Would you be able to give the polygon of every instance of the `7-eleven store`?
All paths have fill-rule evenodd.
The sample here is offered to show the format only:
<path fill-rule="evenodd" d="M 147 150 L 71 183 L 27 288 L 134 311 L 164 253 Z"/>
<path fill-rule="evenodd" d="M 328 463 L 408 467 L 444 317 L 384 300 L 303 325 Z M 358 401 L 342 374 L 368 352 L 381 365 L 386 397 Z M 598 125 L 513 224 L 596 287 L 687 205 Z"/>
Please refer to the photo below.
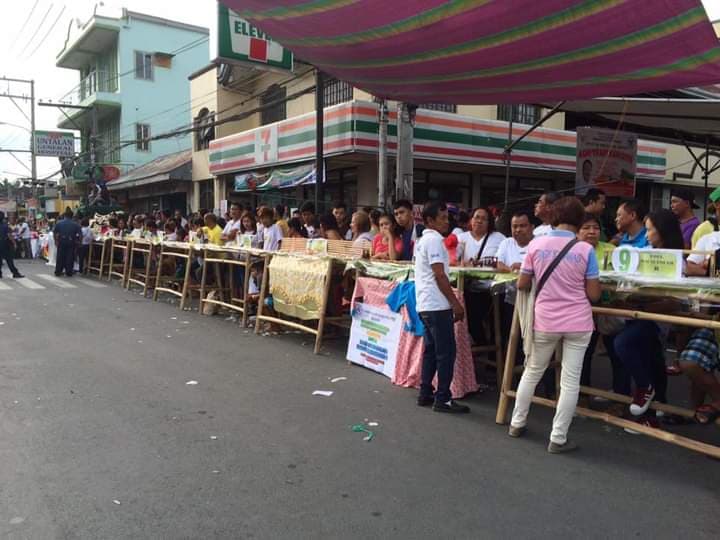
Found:
<path fill-rule="evenodd" d="M 414 190 L 416 203 L 435 197 L 467 208 L 480 204 L 501 204 L 504 196 L 505 168 L 503 149 L 508 139 L 508 123 L 421 109 L 417 113 L 414 135 Z M 312 200 L 314 194 L 312 169 L 315 156 L 315 114 L 311 113 L 212 141 L 210 148 L 210 172 L 220 179 L 226 191 L 218 197 L 255 204 L 261 202 L 276 204 L 280 202 L 294 208 L 304 200 Z M 325 110 L 325 142 L 326 172 L 325 203 L 342 199 L 351 206 L 373 206 L 377 204 L 378 105 L 372 102 L 352 101 Z M 574 132 L 539 128 L 517 145 L 512 154 L 510 201 L 514 207 L 530 205 L 542 192 L 569 189 L 574 185 L 576 136 Z M 664 180 L 666 165 L 666 145 L 642 141 L 639 145 L 637 194 L 649 201 L 651 183 Z M 391 161 L 396 149 L 396 114 L 391 112 L 388 138 Z M 515 125 L 512 137 L 517 138 L 525 131 L 526 126 Z"/>

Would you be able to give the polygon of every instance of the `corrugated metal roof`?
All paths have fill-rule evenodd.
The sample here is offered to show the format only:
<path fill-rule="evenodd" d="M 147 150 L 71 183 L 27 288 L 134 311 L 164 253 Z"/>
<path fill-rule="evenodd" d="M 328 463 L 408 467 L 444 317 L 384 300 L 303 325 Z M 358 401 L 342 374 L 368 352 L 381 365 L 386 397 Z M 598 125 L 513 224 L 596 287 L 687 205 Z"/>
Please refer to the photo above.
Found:
<path fill-rule="evenodd" d="M 174 172 L 192 163 L 192 149 L 179 152 L 162 156 L 137 168 L 131 170 L 125 175 L 117 179 L 108 183 L 108 189 L 112 191 L 119 189 L 132 187 L 138 185 L 152 183 L 158 181 L 175 180 L 188 181 L 192 180 L 191 175 L 181 173 L 174 176 Z"/>

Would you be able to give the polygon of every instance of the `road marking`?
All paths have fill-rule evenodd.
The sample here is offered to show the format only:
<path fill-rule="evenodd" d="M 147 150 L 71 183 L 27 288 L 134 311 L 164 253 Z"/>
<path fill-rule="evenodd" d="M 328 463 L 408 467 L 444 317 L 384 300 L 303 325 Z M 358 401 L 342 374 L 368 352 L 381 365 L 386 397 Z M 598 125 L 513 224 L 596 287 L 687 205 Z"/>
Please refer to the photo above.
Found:
<path fill-rule="evenodd" d="M 15 281 L 25 288 L 35 290 L 45 289 L 46 287 L 27 278 L 22 278 L 18 279 L 15 279 Z"/>
<path fill-rule="evenodd" d="M 60 288 L 67 289 L 72 289 L 77 288 L 76 286 L 63 280 L 58 277 L 52 275 L 46 274 L 38 274 L 37 277 L 45 280 Z"/>
<path fill-rule="evenodd" d="M 8 285 L 4 283 L 0 282 L 0 290 L 12 290 L 12 288 Z"/>
<path fill-rule="evenodd" d="M 105 288 L 108 286 L 103 284 L 102 284 L 90 278 L 84 277 L 80 278 L 79 278 L 77 282 L 82 284 L 93 288 Z"/>

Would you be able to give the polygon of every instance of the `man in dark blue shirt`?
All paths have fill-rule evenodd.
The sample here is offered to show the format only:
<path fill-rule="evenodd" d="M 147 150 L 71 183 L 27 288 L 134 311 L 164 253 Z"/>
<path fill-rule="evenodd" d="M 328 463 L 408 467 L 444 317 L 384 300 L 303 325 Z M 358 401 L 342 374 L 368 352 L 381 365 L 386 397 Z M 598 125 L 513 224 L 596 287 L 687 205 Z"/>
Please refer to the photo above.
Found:
<path fill-rule="evenodd" d="M 64 270 L 66 277 L 72 277 L 74 269 L 75 253 L 81 239 L 81 228 L 79 224 L 72 219 L 73 215 L 72 211 L 68 207 L 64 214 L 64 218 L 55 225 L 54 230 L 54 239 L 57 251 L 55 273 L 56 276 L 61 276 Z"/>
<path fill-rule="evenodd" d="M 20 278 L 25 277 L 20 274 L 14 264 L 13 255 L 15 248 L 10 229 L 5 222 L 5 216 L 3 212 L 0 212 L 0 278 L 2 278 L 2 262 L 5 260 L 14 278 Z"/>

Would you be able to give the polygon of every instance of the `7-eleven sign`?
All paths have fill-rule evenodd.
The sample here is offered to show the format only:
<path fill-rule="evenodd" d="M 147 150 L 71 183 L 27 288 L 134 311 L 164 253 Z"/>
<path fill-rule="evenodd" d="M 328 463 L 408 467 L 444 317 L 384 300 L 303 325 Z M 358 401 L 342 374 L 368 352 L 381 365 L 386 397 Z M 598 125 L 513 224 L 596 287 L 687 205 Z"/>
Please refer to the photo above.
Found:
<path fill-rule="evenodd" d="M 254 155 L 256 165 L 262 165 L 276 163 L 278 160 L 278 127 L 276 123 L 265 128 L 258 129 L 255 134 L 255 150 Z"/>
<path fill-rule="evenodd" d="M 268 67 L 293 71 L 293 56 L 291 52 L 275 41 L 261 29 L 250 22 L 242 18 L 218 1 L 219 10 L 218 33 L 218 57 L 224 61 L 258 64 L 263 64 Z"/>

